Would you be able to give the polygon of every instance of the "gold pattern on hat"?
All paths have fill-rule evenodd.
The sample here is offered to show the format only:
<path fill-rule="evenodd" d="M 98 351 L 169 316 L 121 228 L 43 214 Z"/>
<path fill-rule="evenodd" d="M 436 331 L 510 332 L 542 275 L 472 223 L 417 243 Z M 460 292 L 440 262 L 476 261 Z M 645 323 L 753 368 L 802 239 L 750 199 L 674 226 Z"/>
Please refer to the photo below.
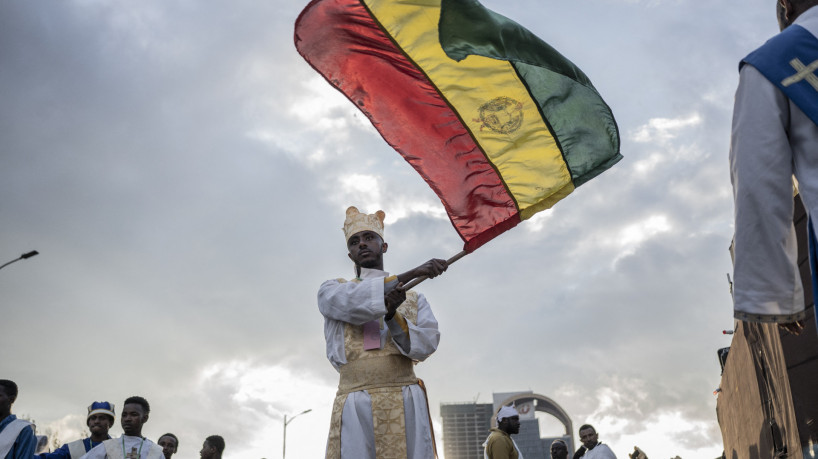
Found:
<path fill-rule="evenodd" d="M 376 233 L 384 240 L 384 224 L 385 214 L 381 209 L 373 214 L 369 214 L 361 213 L 355 206 L 350 206 L 346 211 L 346 217 L 343 228 L 345 236 L 345 240 L 349 240 L 351 236 L 363 231 L 372 231 Z"/>

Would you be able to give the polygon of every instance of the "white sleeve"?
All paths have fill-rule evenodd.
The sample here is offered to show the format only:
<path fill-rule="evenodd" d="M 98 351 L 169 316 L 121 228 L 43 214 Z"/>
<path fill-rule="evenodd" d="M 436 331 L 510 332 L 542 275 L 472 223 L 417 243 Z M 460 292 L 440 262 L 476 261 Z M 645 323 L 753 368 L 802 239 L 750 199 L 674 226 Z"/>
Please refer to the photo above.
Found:
<path fill-rule="evenodd" d="M 386 322 L 389 328 L 393 338 L 402 354 L 414 360 L 422 361 L 434 353 L 439 343 L 440 335 L 437 321 L 428 302 L 423 294 L 418 294 L 418 310 L 417 325 L 407 320 L 400 321 L 392 320 Z M 401 327 L 401 323 L 405 324 L 406 330 Z"/>
<path fill-rule="evenodd" d="M 323 283 L 319 289 L 318 296 L 318 304 L 320 312 L 327 318 L 356 325 L 360 325 L 379 318 L 386 314 L 386 308 L 384 302 L 384 278 L 365 279 L 360 282 L 340 282 L 336 280 L 329 280 Z"/>
<path fill-rule="evenodd" d="M 606 450 L 608 455 L 608 459 L 616 459 L 616 457 L 612 450 L 606 444 Z"/>
<path fill-rule="evenodd" d="M 105 459 L 107 455 L 105 448 L 103 444 L 99 444 L 91 449 L 86 454 L 81 457 L 81 459 Z"/>
<path fill-rule="evenodd" d="M 796 260 L 797 247 L 793 225 L 793 194 L 792 190 L 793 156 L 788 140 L 789 104 L 785 96 L 751 65 L 745 64 L 740 73 L 740 82 L 736 94 L 731 137 L 730 166 L 735 202 L 734 283 L 734 307 L 737 318 L 755 321 L 792 321 L 792 315 L 804 310 L 803 293 Z"/>

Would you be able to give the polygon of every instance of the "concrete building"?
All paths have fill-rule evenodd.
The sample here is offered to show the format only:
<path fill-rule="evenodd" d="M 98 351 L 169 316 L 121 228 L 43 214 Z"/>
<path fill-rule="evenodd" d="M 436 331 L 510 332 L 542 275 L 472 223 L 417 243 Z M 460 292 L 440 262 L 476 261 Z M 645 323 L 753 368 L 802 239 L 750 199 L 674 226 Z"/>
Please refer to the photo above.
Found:
<path fill-rule="evenodd" d="M 443 423 L 443 449 L 446 459 L 483 459 L 483 450 L 482 443 L 486 440 L 491 424 L 491 419 L 493 412 L 493 405 L 489 403 L 450 403 L 441 405 L 441 415 Z"/>

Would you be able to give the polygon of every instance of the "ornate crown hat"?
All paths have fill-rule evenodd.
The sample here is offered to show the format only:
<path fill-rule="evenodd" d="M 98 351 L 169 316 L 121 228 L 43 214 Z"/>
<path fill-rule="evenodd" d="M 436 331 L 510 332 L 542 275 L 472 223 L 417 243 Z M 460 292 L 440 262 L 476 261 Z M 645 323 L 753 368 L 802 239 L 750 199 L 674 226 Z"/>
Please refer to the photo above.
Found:
<path fill-rule="evenodd" d="M 362 231 L 372 231 L 376 233 L 383 239 L 384 237 L 384 226 L 383 222 L 385 218 L 385 214 L 381 209 L 373 214 L 360 213 L 356 207 L 352 206 L 346 210 L 346 217 L 343 228 L 346 242 L 353 235 Z"/>

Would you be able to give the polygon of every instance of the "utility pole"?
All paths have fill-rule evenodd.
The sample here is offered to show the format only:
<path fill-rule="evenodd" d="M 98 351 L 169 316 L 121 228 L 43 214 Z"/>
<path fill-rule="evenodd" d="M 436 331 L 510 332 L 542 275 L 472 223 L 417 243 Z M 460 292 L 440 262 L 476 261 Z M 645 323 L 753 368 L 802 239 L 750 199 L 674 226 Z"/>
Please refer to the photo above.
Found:
<path fill-rule="evenodd" d="M 286 413 L 284 416 L 283 431 L 283 448 L 282 459 L 286 459 L 286 435 L 287 425 L 291 422 L 297 417 L 303 414 L 307 413 L 311 411 L 311 409 L 308 409 L 294 416 L 288 421 Z"/>
<path fill-rule="evenodd" d="M 30 258 L 39 254 L 39 252 L 35 250 L 25 253 L 19 257 L 2 265 L 0 265 L 0 269 L 11 264 L 20 260 L 26 259 Z"/>

